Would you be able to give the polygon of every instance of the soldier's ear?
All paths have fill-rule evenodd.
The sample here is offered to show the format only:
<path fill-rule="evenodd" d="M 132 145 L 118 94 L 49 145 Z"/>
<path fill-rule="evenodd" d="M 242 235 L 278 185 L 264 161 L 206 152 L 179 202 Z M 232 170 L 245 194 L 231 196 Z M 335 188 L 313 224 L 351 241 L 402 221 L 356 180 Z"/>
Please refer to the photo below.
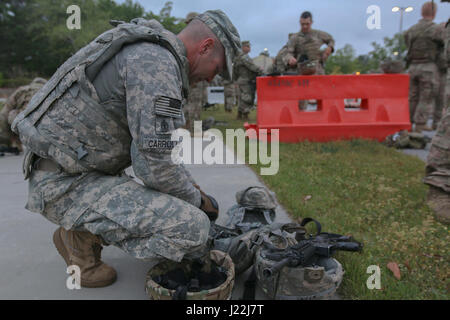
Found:
<path fill-rule="evenodd" d="M 214 39 L 210 38 L 206 38 L 208 39 L 203 40 L 200 46 L 200 49 L 199 54 L 202 55 L 208 54 L 212 52 L 214 49 Z"/>

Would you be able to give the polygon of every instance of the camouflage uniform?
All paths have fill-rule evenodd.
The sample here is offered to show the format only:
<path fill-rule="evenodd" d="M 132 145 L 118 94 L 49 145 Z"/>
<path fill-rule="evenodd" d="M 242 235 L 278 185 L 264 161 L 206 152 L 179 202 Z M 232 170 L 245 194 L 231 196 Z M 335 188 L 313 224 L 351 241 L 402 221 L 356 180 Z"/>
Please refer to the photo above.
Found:
<path fill-rule="evenodd" d="M 26 208 L 69 230 L 86 231 L 102 236 L 103 240 L 124 250 L 134 257 L 143 259 L 163 257 L 175 261 L 197 255 L 203 250 L 209 234 L 209 219 L 201 209 L 201 195 L 188 171 L 183 166 L 172 163 L 171 152 L 175 144 L 171 139 L 171 132 L 185 124 L 182 109 L 182 100 L 186 97 L 189 86 L 189 64 L 184 43 L 154 20 L 135 19 L 132 23 L 124 23 L 102 34 L 64 63 L 42 89 L 35 95 L 25 111 L 20 114 L 13 123 L 12 129 L 18 133 L 29 151 L 24 160 L 25 178 L 29 177 L 29 195 Z M 228 62 L 239 48 L 239 38 L 236 30 L 221 11 L 209 11 L 198 17 L 217 35 L 218 23 L 222 23 L 221 32 L 233 32 L 227 43 L 223 33 L 218 36 L 225 48 Z M 123 172 L 130 164 L 144 185 L 135 182 Z M 231 73 L 227 63 L 226 72 Z"/>
<path fill-rule="evenodd" d="M 285 56 L 286 56 L 288 52 L 287 47 L 288 49 L 288 44 L 285 44 L 280 50 L 277 54 L 274 60 L 274 62 L 271 69 L 268 73 L 280 73 L 282 74 L 286 72 L 296 72 L 296 68 L 293 68 L 289 66 L 285 63 Z M 289 35 L 289 39 L 291 39 L 291 37 L 295 35 L 294 33 L 290 33 Z"/>
<path fill-rule="evenodd" d="M 236 103 L 236 84 L 232 81 L 224 81 L 224 105 L 225 111 L 230 112 L 231 112 Z"/>
<path fill-rule="evenodd" d="M 268 74 L 269 72 L 272 68 L 273 62 L 272 58 L 270 58 L 269 54 L 267 51 L 263 51 L 259 56 L 253 59 L 254 64 L 261 68 L 262 69 L 264 74 Z"/>
<path fill-rule="evenodd" d="M 206 93 L 208 84 L 207 81 L 201 81 L 191 86 L 190 89 L 189 96 L 186 103 L 183 108 L 186 121 L 185 128 L 193 132 L 194 127 L 194 121 L 200 120 L 202 108 L 207 102 Z"/>
<path fill-rule="evenodd" d="M 297 59 L 298 65 L 300 70 L 300 63 L 302 55 L 310 62 L 315 64 L 316 68 L 315 74 L 323 75 L 325 72 L 323 66 L 322 53 L 320 49 L 323 44 L 327 44 L 334 52 L 334 47 L 335 43 L 333 37 L 329 34 L 323 31 L 312 29 L 306 34 L 301 31 L 293 35 L 289 40 L 287 46 L 287 53 L 284 57 L 284 63 L 287 67 L 290 58 L 294 58 Z"/>
<path fill-rule="evenodd" d="M 448 85 L 447 80 L 448 75 L 447 72 L 448 64 L 447 57 L 449 54 L 443 47 L 439 52 L 437 62 L 438 70 L 439 86 L 438 93 L 436 97 L 435 105 L 435 109 L 433 115 L 433 127 L 436 128 L 441 118 L 443 113 L 447 107 L 448 101 L 447 95 L 448 95 L 447 89 Z M 445 33 L 445 23 L 438 26 L 442 33 Z"/>
<path fill-rule="evenodd" d="M 426 172 L 424 182 L 431 187 L 429 197 L 430 206 L 438 209 L 436 213 L 439 220 L 450 223 L 450 137 L 450 108 L 447 108 L 438 126 L 436 134 L 433 138 L 429 154 L 427 159 Z M 446 25 L 445 46 L 447 53 L 450 46 L 450 19 Z M 446 60 L 450 59 L 449 55 Z"/>
<path fill-rule="evenodd" d="M 233 66 L 236 77 L 236 83 L 238 84 L 240 93 L 238 105 L 238 112 L 245 116 L 250 112 L 253 106 L 255 98 L 256 88 L 256 77 L 261 75 L 261 69 L 253 63 L 252 59 L 247 54 L 241 53 L 236 59 Z"/>
<path fill-rule="evenodd" d="M 406 44 L 408 48 L 408 58 L 409 67 L 408 71 L 410 75 L 410 91 L 409 98 L 411 122 L 416 124 L 416 126 L 424 126 L 434 111 L 435 105 L 435 98 L 438 92 L 438 69 L 436 62 L 439 48 L 443 43 L 443 36 L 436 24 L 429 20 L 421 19 L 418 23 L 406 31 L 404 35 Z"/>
<path fill-rule="evenodd" d="M 0 110 L 0 144 L 3 144 L 9 146 L 16 144 L 20 149 L 20 142 L 16 135 L 12 133 L 10 126 L 17 115 L 24 110 L 34 94 L 45 84 L 46 80 L 42 78 L 35 78 L 29 85 L 23 86 L 14 91 L 12 95 L 8 97 L 4 107 Z"/>

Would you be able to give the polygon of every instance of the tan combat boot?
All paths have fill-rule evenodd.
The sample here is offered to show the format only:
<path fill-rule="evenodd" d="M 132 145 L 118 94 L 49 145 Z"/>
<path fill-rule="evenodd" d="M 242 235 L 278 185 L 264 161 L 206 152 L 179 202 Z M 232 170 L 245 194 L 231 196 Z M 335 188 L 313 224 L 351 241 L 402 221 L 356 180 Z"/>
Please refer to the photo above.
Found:
<path fill-rule="evenodd" d="M 115 282 L 117 275 L 115 270 L 101 261 L 102 240 L 101 237 L 94 235 L 89 232 L 73 231 L 67 231 L 61 227 L 54 232 L 53 241 L 59 253 L 64 259 L 67 265 L 76 265 L 80 268 L 81 274 L 81 286 L 92 288 L 108 286 Z"/>
<path fill-rule="evenodd" d="M 444 224 L 450 224 L 450 194 L 446 192 L 439 188 L 430 185 L 430 187 L 427 198 L 427 202 L 429 206 L 435 213 L 435 219 Z"/>

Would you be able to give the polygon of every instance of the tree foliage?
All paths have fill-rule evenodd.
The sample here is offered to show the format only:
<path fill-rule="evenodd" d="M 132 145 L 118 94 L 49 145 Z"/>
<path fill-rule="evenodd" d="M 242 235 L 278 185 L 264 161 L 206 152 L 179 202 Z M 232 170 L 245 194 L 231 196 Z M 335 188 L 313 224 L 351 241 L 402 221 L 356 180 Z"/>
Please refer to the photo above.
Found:
<path fill-rule="evenodd" d="M 350 44 L 346 44 L 343 48 L 337 50 L 327 61 L 325 68 L 327 74 L 352 74 L 356 72 L 365 73 L 369 73 L 378 70 L 381 63 L 386 60 L 404 60 L 406 56 L 407 50 L 402 34 L 398 33 L 391 38 L 387 37 L 383 38 L 383 44 L 372 42 L 373 50 L 368 53 L 368 54 L 356 56 L 356 51 Z"/>
<path fill-rule="evenodd" d="M 8 45 L 0 45 L 0 72 L 6 78 L 15 78 L 41 76 L 48 77 L 52 75 L 61 64 L 77 51 L 103 32 L 111 28 L 109 20 L 119 20 L 127 22 L 136 17 L 143 17 L 160 21 L 168 30 L 177 33 L 185 26 L 183 19 L 171 17 L 172 3 L 168 1 L 159 14 L 145 11 L 139 3 L 129 0 L 119 4 L 112 0 L 1 0 L 0 5 L 0 43 Z M 80 7 L 81 15 L 81 29 L 68 29 L 66 23 L 71 13 L 67 13 L 67 8 L 71 5 L 76 5 Z"/>

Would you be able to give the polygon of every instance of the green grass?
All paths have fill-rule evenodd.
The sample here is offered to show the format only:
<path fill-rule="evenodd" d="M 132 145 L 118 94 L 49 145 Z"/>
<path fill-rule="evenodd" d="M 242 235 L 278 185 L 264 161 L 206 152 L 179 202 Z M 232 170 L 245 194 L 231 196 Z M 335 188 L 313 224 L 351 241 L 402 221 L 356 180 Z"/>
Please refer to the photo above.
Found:
<path fill-rule="evenodd" d="M 343 265 L 346 272 L 339 293 L 345 299 L 449 299 L 450 282 L 449 253 L 448 244 L 450 240 L 448 227 L 435 221 L 432 213 L 426 203 L 427 186 L 422 183 L 425 165 L 421 160 L 386 147 L 377 142 L 366 140 L 355 140 L 324 143 L 316 143 L 280 144 L 280 165 L 278 174 L 270 176 L 260 176 L 266 185 L 275 192 L 279 201 L 294 220 L 305 217 L 313 217 L 321 222 L 324 231 L 352 235 L 365 244 L 363 254 L 340 252 L 335 256 Z M 214 110 L 203 111 L 202 119 L 212 116 L 217 120 L 228 122 L 227 126 L 216 127 L 223 131 L 227 128 L 242 128 L 242 121 L 235 120 L 236 110 L 231 114 L 223 112 L 223 106 L 219 106 Z M 369 290 L 366 285 L 367 279 L 371 274 L 366 273 L 369 265 L 378 265 L 381 269 L 381 290 Z M 401 272 L 401 280 L 397 280 L 386 266 L 390 262 L 397 262 Z M 249 165 L 258 174 L 261 165 Z M 254 110 L 250 116 L 250 122 L 255 122 L 256 115 Z"/>

